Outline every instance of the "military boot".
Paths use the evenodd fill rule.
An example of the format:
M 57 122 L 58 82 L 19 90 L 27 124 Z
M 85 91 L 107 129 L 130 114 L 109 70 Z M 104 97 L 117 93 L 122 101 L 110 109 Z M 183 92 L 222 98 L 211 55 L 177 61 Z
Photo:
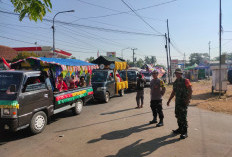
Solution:
M 156 126 L 156 127 L 160 127 L 164 125 L 163 123 L 163 119 L 160 119 L 160 121 Z
M 154 124 L 158 122 L 156 121 L 158 120 L 154 119 L 153 120 L 148 123 L 150 124 Z
M 173 134 L 180 134 L 180 129 L 179 128 L 175 130 L 172 130 Z
M 184 128 L 183 131 L 180 136 L 180 139 L 184 139 L 188 137 L 187 130 L 187 128 Z

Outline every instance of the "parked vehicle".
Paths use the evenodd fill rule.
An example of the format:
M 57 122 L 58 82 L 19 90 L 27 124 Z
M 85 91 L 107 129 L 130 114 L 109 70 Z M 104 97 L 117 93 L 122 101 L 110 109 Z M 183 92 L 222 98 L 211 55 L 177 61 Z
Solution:
M 1 113 L 0 122 L 0 130 L 6 130 L 17 131 L 29 127 L 33 134 L 37 134 L 43 131 L 46 125 L 48 120 L 52 115 L 71 109 L 75 115 L 80 114 L 84 103 L 91 99 L 93 92 L 92 86 L 81 88 L 77 88 L 70 90 L 62 92 L 53 92 L 51 83 L 49 78 L 42 76 L 40 71 L 0 71 L 0 115 Z M 40 83 L 34 82 L 39 78 Z
M 109 102 L 110 97 L 112 97 L 119 94 L 121 96 L 125 95 L 124 94 L 124 91 L 127 87 L 127 81 L 117 82 L 117 80 L 115 80 L 115 74 L 114 70 L 106 69 L 97 69 L 93 71 L 92 81 L 92 85 L 94 93 L 94 99 L 98 100 L 102 100 L 107 103 Z
M 113 57 L 101 56 L 92 62 L 99 65 L 100 69 L 97 69 L 93 70 L 92 81 L 92 85 L 94 92 L 94 99 L 101 100 L 102 100 L 106 103 L 109 102 L 110 98 L 114 96 L 119 94 L 121 96 L 125 95 L 124 94 L 124 90 L 128 88 L 128 82 L 127 77 L 123 78 L 121 78 L 118 72 L 119 71 L 128 69 L 127 68 L 127 63 L 123 60 L 116 57 Z
M 124 78 L 125 80 L 126 74 L 127 71 L 128 83 L 128 89 L 132 89 L 135 90 L 137 86 L 138 73 L 139 74 L 141 74 L 140 71 L 136 70 L 130 70 L 130 69 L 126 71 L 125 70 L 120 72 L 120 74 L 123 80 Z M 143 79 L 145 79 L 144 76 Z
M 146 80 L 146 86 L 150 86 L 150 83 L 152 79 L 152 76 L 150 72 L 146 71 L 145 71 L 140 72 L 144 75 L 144 79 Z

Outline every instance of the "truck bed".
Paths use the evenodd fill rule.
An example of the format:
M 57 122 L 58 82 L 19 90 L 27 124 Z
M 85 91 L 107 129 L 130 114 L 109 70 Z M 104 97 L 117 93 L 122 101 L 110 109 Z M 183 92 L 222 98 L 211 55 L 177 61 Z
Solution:
M 71 89 L 66 91 L 58 92 L 54 92 L 54 99 L 55 109 L 62 107 L 68 104 L 71 104 L 79 99 L 82 99 L 85 104 L 87 102 L 92 98 L 93 92 L 92 86 L 88 86 L 88 87 L 79 88 Z

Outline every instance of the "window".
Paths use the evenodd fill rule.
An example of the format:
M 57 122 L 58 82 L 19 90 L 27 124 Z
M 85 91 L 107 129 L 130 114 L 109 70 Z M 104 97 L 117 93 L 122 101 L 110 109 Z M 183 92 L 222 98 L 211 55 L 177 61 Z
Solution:
M 26 82 L 22 91 L 23 93 L 25 92 L 29 92 L 43 89 L 47 89 L 45 84 L 44 80 L 39 78 L 40 77 L 29 77 Z

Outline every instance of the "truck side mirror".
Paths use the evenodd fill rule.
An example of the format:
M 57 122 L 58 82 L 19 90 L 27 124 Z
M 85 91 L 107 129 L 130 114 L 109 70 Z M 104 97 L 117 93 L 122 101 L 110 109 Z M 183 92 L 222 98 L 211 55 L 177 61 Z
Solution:
M 12 84 L 11 86 L 10 84 L 10 92 L 16 92 L 16 85 Z

